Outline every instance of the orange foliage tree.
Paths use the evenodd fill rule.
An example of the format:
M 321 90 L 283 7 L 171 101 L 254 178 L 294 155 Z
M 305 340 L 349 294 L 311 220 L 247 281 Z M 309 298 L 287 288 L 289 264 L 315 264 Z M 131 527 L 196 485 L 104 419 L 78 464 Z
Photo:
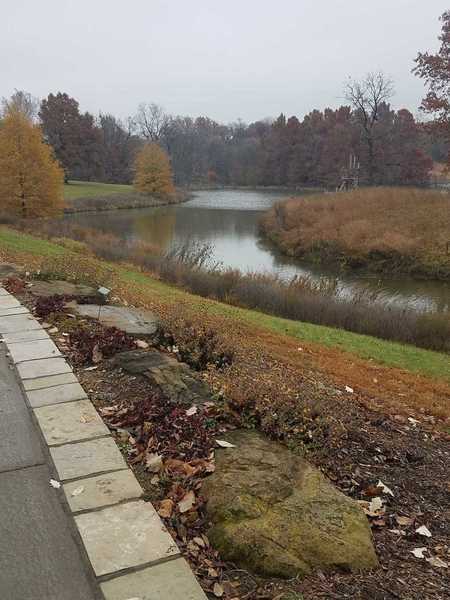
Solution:
M 0 211 L 5 214 L 27 218 L 57 216 L 62 213 L 63 205 L 63 172 L 58 163 L 54 158 L 51 147 L 45 143 L 40 128 L 32 123 L 22 112 L 13 109 L 7 112 L 0 125 Z
M 140 192 L 153 195 L 167 199 L 173 197 L 175 193 L 173 181 L 172 171 L 168 155 L 157 143 L 150 143 L 144 145 L 142 149 L 138 152 L 135 162 L 135 171 L 134 186 Z

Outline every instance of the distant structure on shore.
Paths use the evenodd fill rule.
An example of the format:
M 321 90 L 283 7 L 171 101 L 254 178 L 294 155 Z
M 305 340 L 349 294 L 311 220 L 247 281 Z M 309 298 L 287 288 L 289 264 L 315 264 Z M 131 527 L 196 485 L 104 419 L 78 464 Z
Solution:
M 338 191 L 347 191 L 353 189 L 359 188 L 359 183 L 360 163 L 355 154 L 350 154 L 349 158 L 349 162 L 348 166 L 343 168 L 341 174 L 341 183 L 337 190 Z

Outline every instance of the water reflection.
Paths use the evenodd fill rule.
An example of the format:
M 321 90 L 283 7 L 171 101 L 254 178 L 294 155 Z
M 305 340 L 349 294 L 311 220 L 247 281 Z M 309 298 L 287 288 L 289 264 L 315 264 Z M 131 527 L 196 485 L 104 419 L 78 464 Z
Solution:
M 194 199 L 181 205 L 149 209 L 120 210 L 103 213 L 72 215 L 67 217 L 86 227 L 91 227 L 120 236 L 128 240 L 143 240 L 164 249 L 183 243 L 189 238 L 214 246 L 214 260 L 219 261 L 226 267 L 238 268 L 244 271 L 274 272 L 284 277 L 290 277 L 296 274 L 307 275 L 316 278 L 326 276 L 337 277 L 342 295 L 350 296 L 368 289 L 377 293 L 382 300 L 420 309 L 433 308 L 450 308 L 450 283 L 427 281 L 417 281 L 410 279 L 381 279 L 377 277 L 344 275 L 326 269 L 304 264 L 284 256 L 258 235 L 258 221 L 264 210 L 283 197 L 281 193 L 253 192 L 236 190 L 196 192 Z

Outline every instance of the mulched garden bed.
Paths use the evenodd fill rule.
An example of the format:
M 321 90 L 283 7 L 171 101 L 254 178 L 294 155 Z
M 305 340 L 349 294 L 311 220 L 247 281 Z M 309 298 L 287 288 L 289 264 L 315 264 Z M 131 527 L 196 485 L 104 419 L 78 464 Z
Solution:
M 117 369 L 108 358 L 117 352 L 131 347 L 136 343 L 122 332 L 107 330 L 98 324 L 65 314 L 58 308 L 42 317 L 51 325 L 47 329 L 71 362 L 81 383 L 114 435 L 119 446 L 143 487 L 146 499 L 153 503 L 210 597 L 241 600 L 359 599 L 370 600 L 413 599 L 441 599 L 449 597 L 450 584 L 450 536 L 450 436 L 436 428 L 433 417 L 415 418 L 371 410 L 363 399 L 350 392 L 346 395 L 324 382 L 322 386 L 320 414 L 313 414 L 309 408 L 304 422 L 294 423 L 272 415 L 276 426 L 266 425 L 270 415 L 250 403 L 243 407 L 229 402 L 219 394 L 215 402 L 199 407 L 181 407 L 170 404 L 142 376 L 132 376 Z M 214 449 L 226 429 L 243 426 L 257 426 L 281 439 L 286 425 L 286 441 L 297 451 L 308 449 L 308 458 L 323 470 L 340 490 L 362 502 L 371 523 L 380 568 L 372 572 L 355 574 L 318 572 L 300 581 L 263 580 L 222 561 L 210 545 L 207 536 L 208 524 L 201 492 L 202 479 L 214 470 Z M 254 379 L 271 377 L 262 361 L 254 364 Z M 35 300 L 26 288 L 15 292 L 32 309 L 35 305 Z M 214 383 L 218 370 L 210 365 L 201 375 Z M 382 506 L 371 501 L 382 498 Z M 424 557 L 414 557 L 413 550 Z M 233 364 L 221 368 L 232 370 Z

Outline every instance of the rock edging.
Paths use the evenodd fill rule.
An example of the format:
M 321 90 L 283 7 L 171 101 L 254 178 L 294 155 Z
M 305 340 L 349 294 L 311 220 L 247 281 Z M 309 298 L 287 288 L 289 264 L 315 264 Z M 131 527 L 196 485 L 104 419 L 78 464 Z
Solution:
M 156 597 L 169 600 L 207 600 L 205 595 L 152 505 L 142 500 L 142 489 L 124 460 L 110 433 L 88 398 L 69 365 L 41 325 L 18 300 L 4 289 L 0 288 L 0 331 L 31 411 L 46 443 L 53 463 L 55 476 L 55 493 L 63 493 L 94 571 L 106 600 L 126 600 L 131 597 L 147 600 Z

